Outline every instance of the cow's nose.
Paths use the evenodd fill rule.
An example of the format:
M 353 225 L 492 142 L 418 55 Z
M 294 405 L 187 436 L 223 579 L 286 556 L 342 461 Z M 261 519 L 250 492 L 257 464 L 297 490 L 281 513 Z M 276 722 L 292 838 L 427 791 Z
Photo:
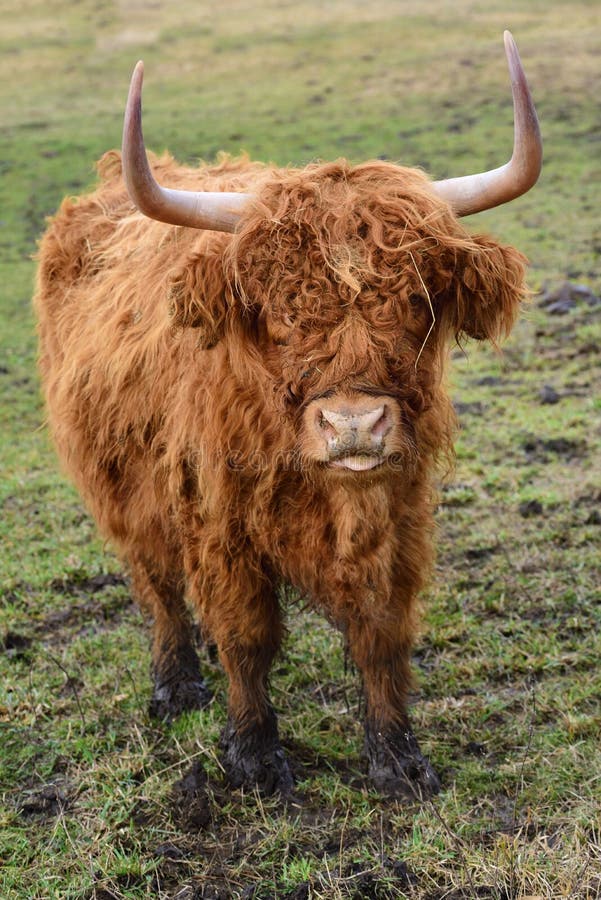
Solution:
M 392 416 L 386 404 L 381 404 L 370 408 L 346 406 L 338 409 L 322 407 L 316 411 L 316 423 L 318 431 L 327 444 L 329 451 L 336 452 L 353 449 L 369 451 L 380 448 L 383 439 L 393 426 Z

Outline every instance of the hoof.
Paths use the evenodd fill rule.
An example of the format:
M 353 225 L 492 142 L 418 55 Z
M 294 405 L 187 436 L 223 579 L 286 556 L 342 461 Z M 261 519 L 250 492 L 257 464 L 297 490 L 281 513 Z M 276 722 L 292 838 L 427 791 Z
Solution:
M 266 722 L 243 729 L 235 726 L 229 719 L 221 737 L 220 744 L 222 752 L 221 759 L 228 782 L 234 788 L 245 787 L 251 789 L 258 788 L 261 794 L 268 796 L 277 793 L 285 796 L 291 792 L 294 782 L 283 750 L 279 742 L 275 715 L 271 714 Z
M 188 711 L 204 709 L 211 703 L 212 693 L 200 676 L 193 677 L 183 676 L 179 678 L 162 679 L 155 674 L 153 692 L 149 707 L 149 715 L 154 718 L 160 719 L 166 722 L 170 722 L 182 713 Z
M 420 801 L 430 798 L 438 793 L 441 788 L 440 780 L 427 758 L 421 753 L 416 738 L 409 727 L 398 726 L 384 731 L 369 726 L 366 730 L 366 750 L 368 761 L 368 775 L 374 786 L 381 794 L 391 797 L 412 799 Z

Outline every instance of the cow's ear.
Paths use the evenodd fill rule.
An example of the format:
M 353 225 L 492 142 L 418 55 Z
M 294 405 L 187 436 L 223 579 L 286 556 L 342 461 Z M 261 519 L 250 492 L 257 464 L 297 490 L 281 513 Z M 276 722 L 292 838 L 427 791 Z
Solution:
M 171 275 L 169 286 L 169 315 L 174 326 L 199 329 L 199 343 L 205 350 L 215 345 L 223 336 L 228 306 L 227 287 L 223 269 L 223 253 L 212 251 L 191 254 Z
M 527 293 L 524 282 L 526 258 L 512 247 L 504 246 L 486 237 L 474 236 L 473 247 L 462 253 L 455 270 L 453 289 L 445 304 L 444 314 L 449 328 L 459 341 L 464 335 L 479 340 L 487 339 L 495 343 L 508 335 L 516 319 L 523 301 Z

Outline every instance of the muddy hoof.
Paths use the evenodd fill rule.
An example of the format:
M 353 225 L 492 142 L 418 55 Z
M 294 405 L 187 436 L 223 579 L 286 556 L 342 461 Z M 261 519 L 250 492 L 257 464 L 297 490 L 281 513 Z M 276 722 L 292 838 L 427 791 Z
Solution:
M 441 788 L 440 780 L 428 760 L 421 752 L 416 739 L 409 726 L 390 729 L 384 732 L 368 726 L 366 730 L 366 753 L 368 760 L 368 774 L 375 788 L 384 795 L 419 800 L 425 800 L 437 794 Z
M 206 708 L 212 700 L 212 693 L 200 676 L 191 677 L 185 676 L 178 678 L 162 679 L 155 675 L 153 692 L 149 707 L 149 716 L 169 722 L 185 711 L 198 710 Z
M 221 760 L 224 767 L 227 780 L 233 788 L 245 787 L 251 789 L 258 788 L 262 795 L 268 796 L 277 793 L 288 795 L 293 788 L 293 779 L 283 750 L 279 742 L 275 714 L 271 714 L 267 721 L 258 726 L 251 727 L 244 730 L 237 728 L 229 719 L 220 740 Z

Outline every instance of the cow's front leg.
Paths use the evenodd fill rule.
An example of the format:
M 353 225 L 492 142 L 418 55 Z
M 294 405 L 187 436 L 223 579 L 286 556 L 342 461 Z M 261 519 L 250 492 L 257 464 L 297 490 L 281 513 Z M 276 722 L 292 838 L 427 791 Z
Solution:
M 265 794 L 288 793 L 293 785 L 291 773 L 279 740 L 276 716 L 268 697 L 268 677 L 270 666 L 280 646 L 283 630 L 279 605 L 272 586 L 257 577 L 257 569 L 247 565 L 230 563 L 228 580 L 221 590 L 204 604 L 203 621 L 217 645 L 221 661 L 229 680 L 228 705 L 228 720 L 220 741 L 222 763 L 228 780 L 233 787 L 257 788 Z
M 276 715 L 269 701 L 267 680 L 271 663 L 279 647 L 281 628 L 278 606 L 274 603 L 275 609 L 263 609 L 264 620 L 258 623 L 261 613 L 259 607 L 252 610 L 253 622 L 246 620 L 247 630 L 224 634 L 218 641 L 220 657 L 229 678 L 228 720 L 221 737 L 222 762 L 229 782 L 234 787 L 258 787 L 261 792 L 268 795 L 277 792 L 286 794 L 291 790 L 293 782 L 286 758 L 279 741 Z
M 276 715 L 271 707 L 262 720 L 250 722 L 237 719 L 230 714 L 225 728 L 221 736 L 220 745 L 222 751 L 221 760 L 229 783 L 233 788 L 243 787 L 252 788 L 257 787 L 262 794 L 271 795 L 277 792 L 287 795 L 293 787 L 293 781 L 286 757 L 279 741 Z
M 355 615 L 348 624 L 347 633 L 351 653 L 362 674 L 366 701 L 365 746 L 369 777 L 376 788 L 383 794 L 421 800 L 432 796 L 440 791 L 440 782 L 428 759 L 422 754 L 409 722 L 407 710 L 407 695 L 411 680 L 410 667 L 411 646 L 405 627 L 406 616 L 400 609 L 397 616 L 388 614 L 378 617 Z

